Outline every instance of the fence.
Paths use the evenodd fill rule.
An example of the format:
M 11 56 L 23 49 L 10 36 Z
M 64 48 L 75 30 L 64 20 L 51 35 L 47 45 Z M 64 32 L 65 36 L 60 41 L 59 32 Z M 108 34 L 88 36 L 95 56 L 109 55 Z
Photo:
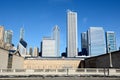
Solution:
M 98 68 L 81 68 L 77 69 L 0 69 L 0 76 L 6 75 L 10 76 L 8 75 L 18 75 L 16 76 L 22 75 L 20 76 L 24 75 L 22 76 L 33 75 L 47 75 L 45 76 L 49 75 L 53 75 L 52 76 L 56 75 L 61 76 L 72 76 L 76 75 L 80 76 L 83 75 L 83 76 L 87 75 L 91 75 L 106 76 L 120 76 L 120 69 L 115 69 L 109 68 L 111 69 L 106 68 L 102 69 L 103 68 L 96 69 Z

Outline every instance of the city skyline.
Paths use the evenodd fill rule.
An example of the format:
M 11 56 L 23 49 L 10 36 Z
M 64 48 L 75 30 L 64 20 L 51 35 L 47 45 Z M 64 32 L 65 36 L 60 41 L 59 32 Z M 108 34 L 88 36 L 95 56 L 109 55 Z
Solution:
M 80 52 L 81 47 L 80 34 L 85 31 L 91 26 L 100 26 L 104 28 L 106 32 L 107 31 L 114 31 L 116 34 L 117 50 L 120 45 L 120 38 L 119 40 L 120 35 L 119 31 L 120 23 L 119 24 L 120 18 L 120 9 L 119 4 L 120 2 L 117 0 L 98 0 L 100 1 L 90 0 L 92 1 L 87 0 L 81 1 L 83 0 L 74 0 L 76 1 L 68 0 L 65 1 L 61 0 L 54 1 L 56 0 L 47 0 L 41 1 L 37 0 L 33 2 L 32 0 L 27 1 L 23 0 L 17 0 L 19 1 L 11 0 L 12 1 L 6 0 L 1 1 L 0 10 L 2 11 L 0 15 L 1 19 L 0 20 L 0 25 L 4 25 L 6 30 L 13 30 L 13 41 L 12 41 L 15 45 L 16 46 L 18 44 L 19 40 L 19 31 L 22 26 L 23 25 L 24 25 L 25 33 L 25 39 L 24 39 L 28 44 L 30 46 L 34 47 L 36 46 L 40 48 L 40 42 L 42 41 L 42 37 L 44 36 L 51 35 L 50 33 L 52 29 L 53 26 L 57 24 L 59 27 L 60 25 L 60 43 L 61 41 L 60 48 L 60 53 L 65 52 L 66 44 L 66 13 L 67 9 L 73 10 L 74 11 L 78 13 L 78 46 Z M 33 4 L 32 8 L 31 5 L 31 4 Z M 55 6 L 56 8 L 56 9 L 54 8 Z M 102 3 L 102 7 L 101 5 Z M 32 35 L 32 39 L 31 37 Z

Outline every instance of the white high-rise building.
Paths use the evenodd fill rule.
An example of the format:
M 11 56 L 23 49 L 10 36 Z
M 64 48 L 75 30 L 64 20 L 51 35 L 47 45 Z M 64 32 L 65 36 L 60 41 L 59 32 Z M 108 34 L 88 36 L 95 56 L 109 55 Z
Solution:
M 55 50 L 55 40 L 53 39 L 50 38 L 52 37 L 45 37 L 47 38 L 44 37 L 42 41 L 42 57 L 56 57 Z
M 21 55 L 21 56 L 25 57 L 27 52 L 27 44 L 22 38 L 19 42 L 18 48 L 19 52 Z
M 78 40 L 77 33 L 77 13 L 75 12 L 71 12 L 73 11 L 68 10 L 67 15 L 67 56 L 70 57 L 76 57 L 78 54 L 78 49 L 77 51 L 78 46 L 77 45 L 78 43 L 77 40 L 78 42 L 77 38 Z
M 20 39 L 23 39 L 24 37 L 24 29 L 22 27 L 20 30 Z
M 53 29 L 53 38 L 55 41 L 55 51 L 56 57 L 59 57 L 60 55 L 60 31 L 58 26 L 56 25 Z
M 20 40 L 18 46 L 19 54 L 20 52 L 21 56 L 25 57 L 27 54 L 27 43 L 23 38 L 24 33 L 24 29 L 22 27 L 20 30 Z
M 12 39 L 13 31 L 9 30 L 6 30 L 4 36 L 4 42 L 7 43 L 12 44 Z

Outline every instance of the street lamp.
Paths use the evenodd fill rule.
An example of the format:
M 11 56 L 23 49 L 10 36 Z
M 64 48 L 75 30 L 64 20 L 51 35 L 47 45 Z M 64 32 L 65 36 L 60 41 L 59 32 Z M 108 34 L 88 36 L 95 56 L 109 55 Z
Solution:
M 110 48 L 110 44 L 108 45 L 109 53 L 108 51 L 109 55 L 110 63 L 110 68 L 112 68 L 113 67 L 112 62 L 112 58 Z

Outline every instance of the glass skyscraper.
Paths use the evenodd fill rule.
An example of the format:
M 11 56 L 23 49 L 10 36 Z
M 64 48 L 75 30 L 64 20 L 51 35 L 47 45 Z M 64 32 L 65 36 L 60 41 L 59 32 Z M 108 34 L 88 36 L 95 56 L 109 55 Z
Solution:
M 77 43 L 78 45 L 77 40 L 77 13 L 75 12 L 71 12 L 73 11 L 68 10 L 67 15 L 67 57 L 76 57 L 78 54 L 78 52 L 77 47 L 78 49 Z
M 53 29 L 53 38 L 55 41 L 55 51 L 56 57 L 60 57 L 60 31 L 58 26 L 56 25 Z
M 81 32 L 81 45 L 82 55 L 84 55 L 88 56 L 88 41 L 87 36 L 87 32 L 83 32 L 82 34 Z
M 27 48 L 26 50 L 27 46 L 27 44 L 22 38 L 19 42 L 18 48 L 19 52 L 21 55 L 21 56 L 25 57 L 27 52 Z
M 116 41 L 115 32 L 113 31 L 107 31 L 106 34 L 106 51 L 107 53 L 112 52 L 117 50 L 116 47 Z
M 12 44 L 12 38 L 13 32 L 10 30 L 6 30 L 4 36 L 4 42 L 7 43 Z
M 20 30 L 20 39 L 23 39 L 24 37 L 24 29 L 22 27 Z
M 18 45 L 18 49 L 21 55 L 21 56 L 25 57 L 27 53 L 27 42 L 23 39 L 24 35 L 24 29 L 22 27 L 20 30 L 20 40 Z
M 105 35 L 104 31 L 102 27 L 90 27 L 88 31 L 87 30 L 88 36 L 88 52 L 90 56 L 95 56 L 106 53 L 106 48 L 105 39 Z

